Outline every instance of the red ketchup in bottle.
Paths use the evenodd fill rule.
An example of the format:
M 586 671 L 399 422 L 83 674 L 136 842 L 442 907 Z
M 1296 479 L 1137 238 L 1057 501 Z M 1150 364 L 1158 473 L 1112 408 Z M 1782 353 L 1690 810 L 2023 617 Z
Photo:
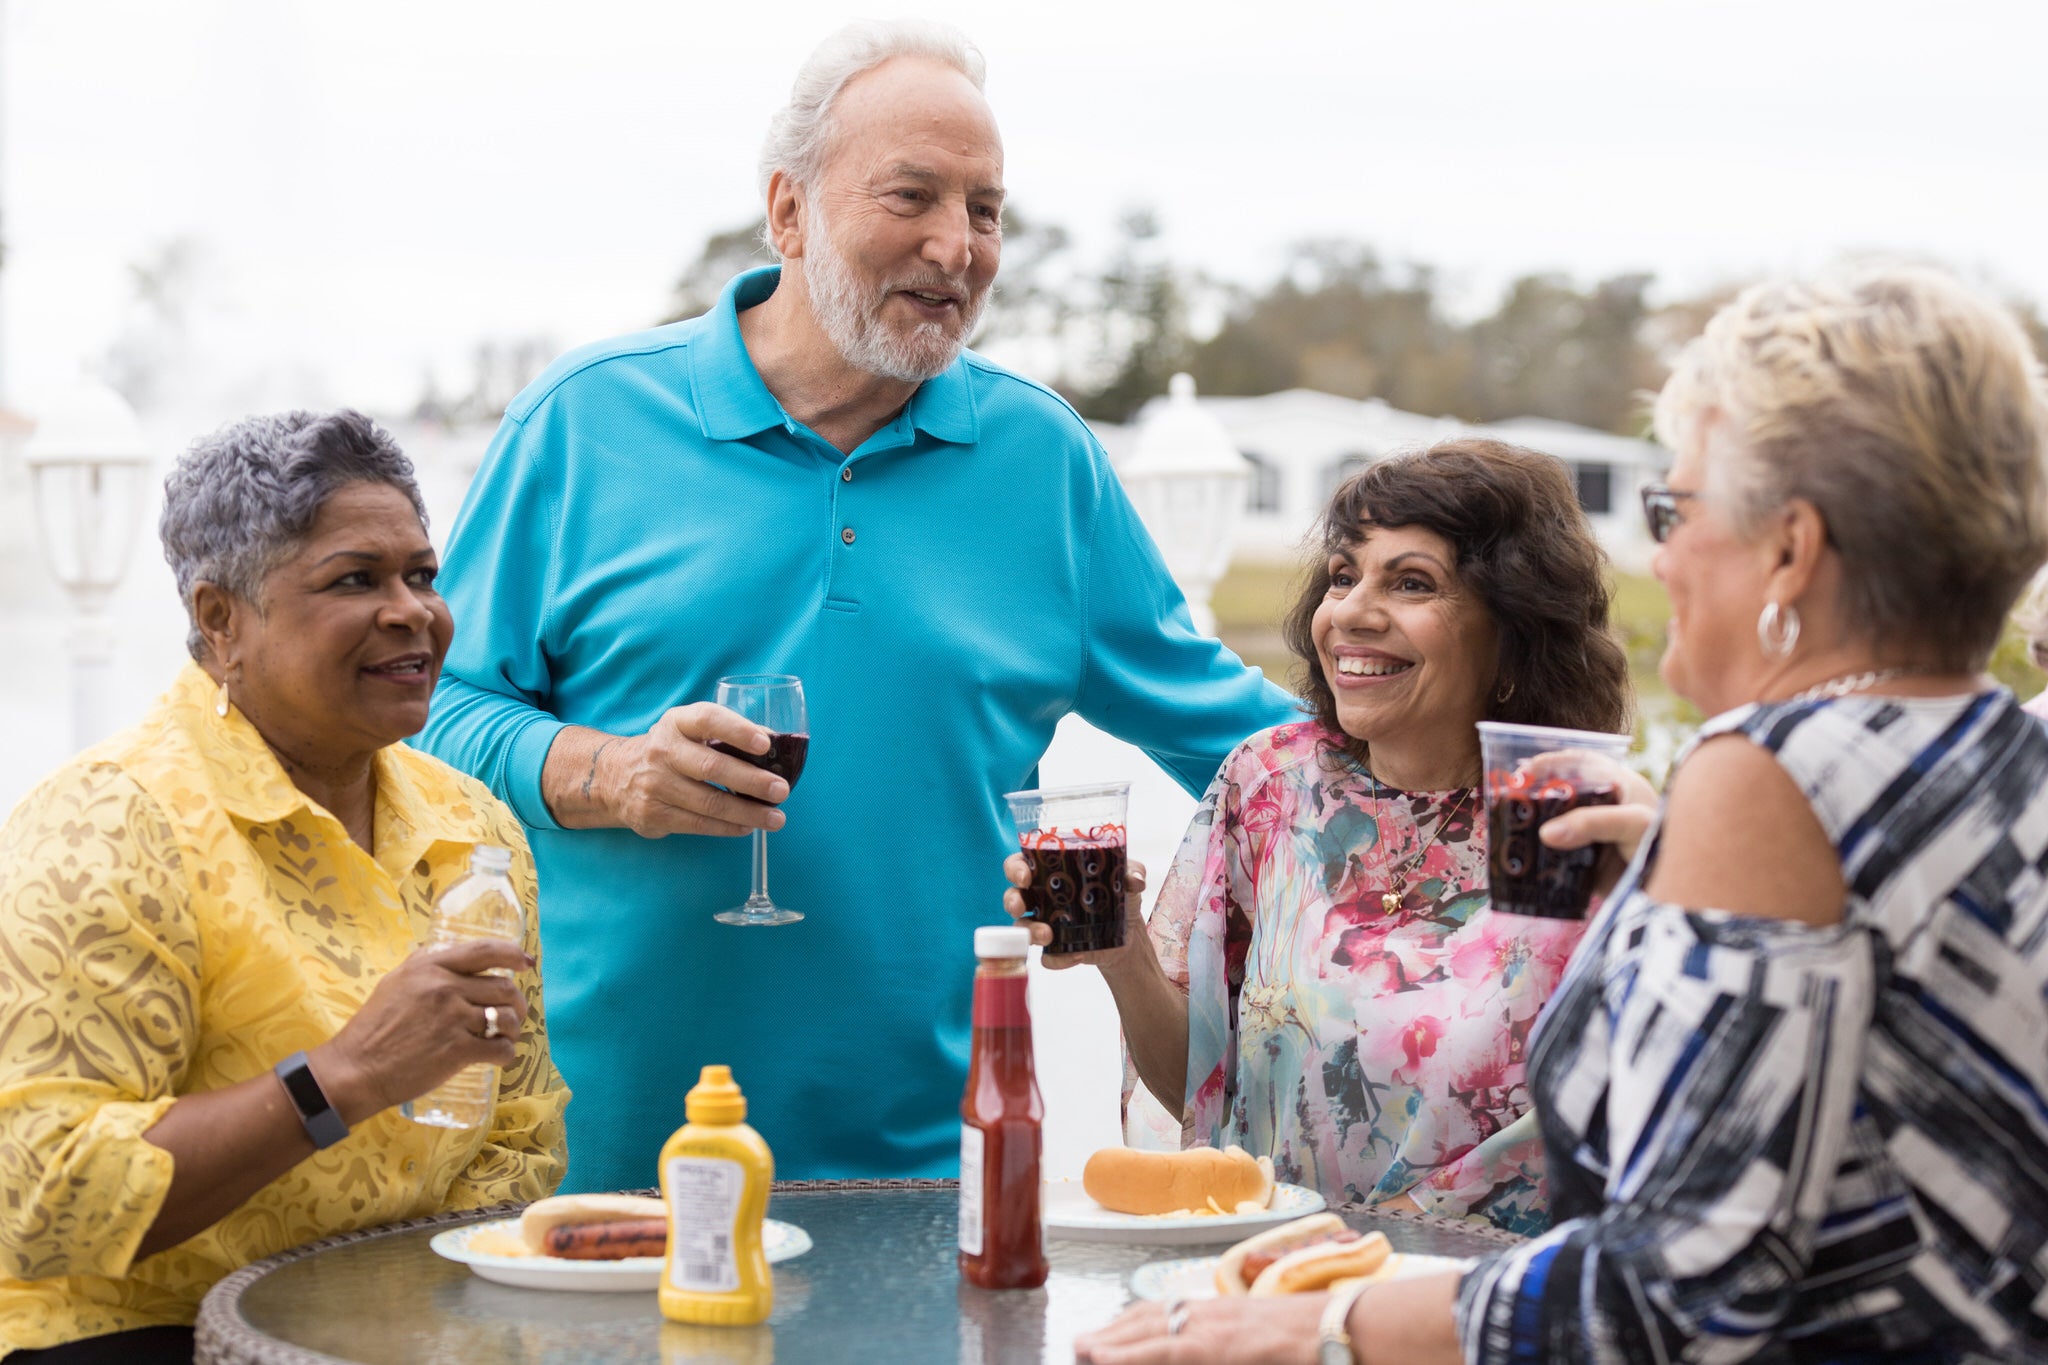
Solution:
M 984 1289 L 1033 1288 L 1043 1284 L 1048 1274 L 1039 1215 L 1043 1103 L 1035 1078 L 1030 1020 L 1026 998 L 1028 931 L 1021 927 L 982 927 L 975 932 L 977 963 L 973 1002 L 973 1030 L 969 1072 L 962 1104 L 962 1146 L 958 1264 L 963 1279 Z

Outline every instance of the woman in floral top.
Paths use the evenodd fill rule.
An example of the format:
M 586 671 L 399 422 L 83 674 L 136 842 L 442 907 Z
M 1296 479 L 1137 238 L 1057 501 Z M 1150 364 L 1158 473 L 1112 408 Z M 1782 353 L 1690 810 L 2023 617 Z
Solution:
M 1580 923 L 1497 917 L 1489 913 L 1476 722 L 1487 719 L 1615 731 L 1627 720 L 1626 660 L 1608 632 L 1603 566 L 1563 466 L 1550 457 L 1492 441 L 1464 439 L 1372 465 L 1341 488 L 1323 517 L 1323 555 L 1286 624 L 1313 718 L 1254 735 L 1226 759 L 1180 849 L 1149 924 L 1150 954 L 1135 934 L 1125 949 L 1046 960 L 1053 967 L 1089 961 L 1102 969 L 1117 1001 L 1136 1074 L 1183 1123 L 1183 1145 L 1238 1145 L 1273 1158 L 1277 1175 L 1349 1208 L 1405 1198 L 1428 1211 L 1479 1216 L 1524 1233 L 1542 1226 L 1541 1155 L 1524 1079 L 1524 1041 L 1582 929 Z M 1021 860 L 1011 861 L 1012 882 L 1027 880 Z
M 1356 1206 L 1407 1194 L 1427 1210 L 1483 1213 L 1523 1233 L 1541 1228 L 1540 1143 L 1529 1117 L 1522 1062 L 1527 1032 L 1583 929 L 1579 922 L 1496 917 L 1487 912 L 1486 840 L 1470 787 L 1412 792 L 1383 787 L 1343 753 L 1342 739 L 1311 720 L 1261 733 L 1228 758 L 1178 854 L 1151 920 L 1152 939 L 1170 981 L 1188 991 L 1188 1077 L 1183 1134 L 1186 1145 L 1238 1145 L 1273 1156 L 1278 1178 L 1318 1189 L 1334 1203 Z M 1382 909 L 1392 867 L 1407 873 L 1397 912 Z

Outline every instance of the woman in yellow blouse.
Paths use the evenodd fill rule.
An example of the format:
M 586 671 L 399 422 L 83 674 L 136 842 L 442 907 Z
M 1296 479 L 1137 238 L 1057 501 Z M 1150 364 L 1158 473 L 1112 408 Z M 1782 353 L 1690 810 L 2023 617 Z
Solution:
M 29 794 L 0 830 L 0 1353 L 11 1365 L 191 1359 L 191 1324 L 205 1290 L 235 1268 L 313 1238 L 411 1216 L 549 1194 L 566 1168 L 562 1116 L 569 1095 L 550 1060 L 542 1023 L 533 870 L 517 820 L 477 782 L 398 742 L 421 729 L 452 629 L 410 464 L 387 435 L 358 413 L 251 418 L 195 445 L 167 481 L 161 536 L 191 620 L 191 663 L 141 724 L 79 755 Z M 418 951 L 436 896 L 463 872 L 476 844 L 510 848 L 527 939 Z M 469 1131 L 422 1127 L 395 1108 L 479 1061 L 503 1068 L 491 1120 Z

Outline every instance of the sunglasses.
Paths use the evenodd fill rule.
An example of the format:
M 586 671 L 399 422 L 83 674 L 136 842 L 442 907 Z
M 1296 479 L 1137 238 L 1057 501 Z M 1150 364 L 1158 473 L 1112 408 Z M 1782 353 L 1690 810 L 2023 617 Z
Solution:
M 1648 484 L 1641 488 L 1641 499 L 1649 536 L 1657 544 L 1665 544 L 1680 521 L 1679 504 L 1685 500 L 1700 497 L 1699 492 L 1675 489 L 1663 484 Z

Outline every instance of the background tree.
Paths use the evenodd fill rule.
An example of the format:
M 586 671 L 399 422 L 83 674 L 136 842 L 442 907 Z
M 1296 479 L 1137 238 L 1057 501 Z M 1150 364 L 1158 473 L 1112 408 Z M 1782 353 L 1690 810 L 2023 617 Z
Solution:
M 1014 339 L 1063 337 L 1074 320 L 1077 287 L 1072 273 L 1057 274 L 1071 265 L 1072 240 L 1064 226 L 1029 217 L 1013 206 L 1006 205 L 1003 214 L 1003 236 L 1000 268 L 993 295 L 974 340 L 975 345 Z
M 711 310 L 728 280 L 748 269 L 774 263 L 774 257 L 762 241 L 766 218 L 756 217 L 751 223 L 712 234 L 672 289 L 668 307 L 659 321 L 665 323 L 695 317 Z
M 1387 263 L 1367 244 L 1331 239 L 1305 241 L 1289 250 L 1277 275 L 1264 284 L 1216 281 L 1171 259 L 1158 215 L 1143 207 L 1125 212 L 1106 259 L 1083 260 L 1063 226 L 1006 209 L 1003 266 L 976 344 L 997 346 L 1016 367 L 1050 379 L 1088 419 L 1126 422 L 1180 370 L 1189 370 L 1204 394 L 1256 395 L 1301 387 L 1469 422 L 1543 416 L 1628 435 L 1646 434 L 1648 398 L 1660 385 L 1678 351 L 1735 292 L 1733 284 L 1652 303 L 1656 280 L 1647 272 L 1620 273 L 1582 288 L 1560 272 L 1535 272 L 1512 281 L 1490 313 L 1460 322 L 1444 308 L 1435 271 L 1424 262 Z M 674 288 L 669 319 L 705 312 L 730 276 L 771 259 L 758 242 L 760 221 L 712 235 Z M 2048 326 L 2031 303 L 2012 303 L 2039 352 L 2048 355 Z M 1198 336 L 1196 317 L 1217 319 Z
M 1084 317 L 1091 344 L 1087 374 L 1100 377 L 1069 380 L 1060 386 L 1084 417 L 1118 422 L 1127 421 L 1148 398 L 1165 393 L 1171 374 L 1186 367 L 1191 348 L 1188 324 L 1188 285 L 1178 268 L 1164 255 L 1159 219 L 1148 207 L 1129 210 L 1120 222 L 1118 246 L 1107 265 L 1094 277 Z
M 121 327 L 99 362 L 100 377 L 139 412 L 148 413 L 170 398 L 190 357 L 192 312 L 206 264 L 205 250 L 195 238 L 183 236 L 158 243 L 128 266 L 131 293 Z
M 1297 245 L 1277 280 L 1262 292 L 1238 291 L 1238 302 L 1217 333 L 1194 349 L 1190 368 L 1202 393 L 1255 395 L 1302 386 L 1357 399 L 1379 398 L 1394 406 L 1427 413 L 1448 412 L 1461 395 L 1469 354 L 1460 331 L 1444 318 L 1436 301 L 1434 273 L 1414 263 L 1388 269 L 1369 246 L 1325 239 Z
M 1538 273 L 1513 282 L 1495 313 L 1472 324 L 1468 331 L 1472 360 L 1457 415 L 1482 422 L 1520 416 L 1542 416 L 1606 430 L 1623 431 L 1637 425 L 1645 371 L 1640 332 L 1649 310 L 1644 299 L 1653 278 L 1645 273 L 1616 276 L 1581 294 L 1564 276 Z
M 446 393 L 441 388 L 436 374 L 430 370 L 423 377 L 421 391 L 408 414 L 412 420 L 450 427 L 496 424 L 513 399 L 543 371 L 558 351 L 552 340 L 541 335 L 505 340 L 479 340 L 471 350 L 468 383 L 460 392 Z

